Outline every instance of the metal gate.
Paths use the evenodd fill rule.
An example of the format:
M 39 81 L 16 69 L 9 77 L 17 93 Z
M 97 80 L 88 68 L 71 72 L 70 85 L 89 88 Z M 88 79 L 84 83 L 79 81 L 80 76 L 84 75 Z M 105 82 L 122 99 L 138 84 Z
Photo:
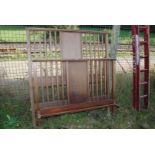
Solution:
M 76 112 L 109 106 L 115 106 L 115 59 L 109 58 L 109 42 L 108 33 L 100 32 L 87 31 L 71 30 L 62 30 L 46 28 L 27 28 L 27 44 L 29 59 L 29 74 L 30 92 L 33 123 L 35 125 L 38 118 L 61 114 L 66 113 Z

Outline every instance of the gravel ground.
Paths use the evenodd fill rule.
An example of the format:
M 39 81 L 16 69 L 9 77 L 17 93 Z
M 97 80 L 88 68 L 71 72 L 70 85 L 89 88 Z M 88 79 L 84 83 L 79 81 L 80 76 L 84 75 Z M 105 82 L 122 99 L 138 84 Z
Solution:
M 28 77 L 28 61 L 3 61 L 5 62 L 0 62 L 0 81 L 4 79 L 25 79 L 25 81 Z M 126 71 L 124 72 L 132 71 L 132 58 L 118 58 L 117 60 L 116 71 L 119 72 Z M 153 68 L 155 64 L 155 57 L 151 57 L 150 64 L 151 68 Z M 144 65 L 142 64 L 141 64 L 142 66 Z

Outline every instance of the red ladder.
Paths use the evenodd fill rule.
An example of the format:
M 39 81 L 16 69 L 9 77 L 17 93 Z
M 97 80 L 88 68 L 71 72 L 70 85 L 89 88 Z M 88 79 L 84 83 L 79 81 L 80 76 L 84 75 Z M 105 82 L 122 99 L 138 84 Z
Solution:
M 137 110 L 138 111 L 140 110 L 141 102 L 143 102 L 143 104 L 144 108 L 148 108 L 149 96 L 149 26 L 145 25 L 142 26 L 134 25 L 132 27 L 132 34 L 133 38 L 132 39 L 133 57 L 133 108 Z M 144 68 L 141 68 L 140 65 L 141 61 L 144 61 Z M 143 35 L 143 40 L 141 40 L 140 36 L 141 32 Z M 141 48 L 143 45 L 144 52 L 142 52 Z M 142 86 L 144 90 L 143 91 L 141 95 Z

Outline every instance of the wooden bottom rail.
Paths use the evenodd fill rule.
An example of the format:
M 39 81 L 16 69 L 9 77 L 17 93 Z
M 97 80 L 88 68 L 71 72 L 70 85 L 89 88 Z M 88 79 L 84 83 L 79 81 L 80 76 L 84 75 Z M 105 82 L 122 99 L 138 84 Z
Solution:
M 67 113 L 73 113 L 77 112 L 90 110 L 106 107 L 113 107 L 113 106 L 117 107 L 117 105 L 116 105 L 114 100 L 110 99 L 106 99 L 106 100 L 97 101 L 93 102 L 86 102 L 82 103 L 70 104 L 62 106 L 54 107 L 44 108 L 40 109 L 38 116 L 38 118 L 52 116 L 59 115 Z

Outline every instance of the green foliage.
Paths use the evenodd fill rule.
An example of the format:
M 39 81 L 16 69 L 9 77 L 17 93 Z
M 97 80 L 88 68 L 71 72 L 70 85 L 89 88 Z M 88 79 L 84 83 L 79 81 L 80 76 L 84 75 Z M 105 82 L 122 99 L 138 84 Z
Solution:
M 36 128 L 55 128 L 59 129 L 76 128 L 129 128 L 155 128 L 155 90 L 155 71 L 151 71 L 151 89 L 150 106 L 148 110 L 142 110 L 139 112 L 134 111 L 131 106 L 132 100 L 131 96 L 132 88 L 132 74 L 117 74 L 116 79 L 117 80 L 116 87 L 116 97 L 117 103 L 119 107 L 116 112 L 112 115 L 109 109 L 106 108 L 72 114 L 68 114 L 41 119 L 40 125 Z M 6 90 L 0 93 L 0 95 L 4 97 L 0 97 L 0 128 L 32 128 L 31 118 L 30 105 L 29 100 L 24 104 L 21 99 L 12 100 L 8 98 L 12 93 Z

